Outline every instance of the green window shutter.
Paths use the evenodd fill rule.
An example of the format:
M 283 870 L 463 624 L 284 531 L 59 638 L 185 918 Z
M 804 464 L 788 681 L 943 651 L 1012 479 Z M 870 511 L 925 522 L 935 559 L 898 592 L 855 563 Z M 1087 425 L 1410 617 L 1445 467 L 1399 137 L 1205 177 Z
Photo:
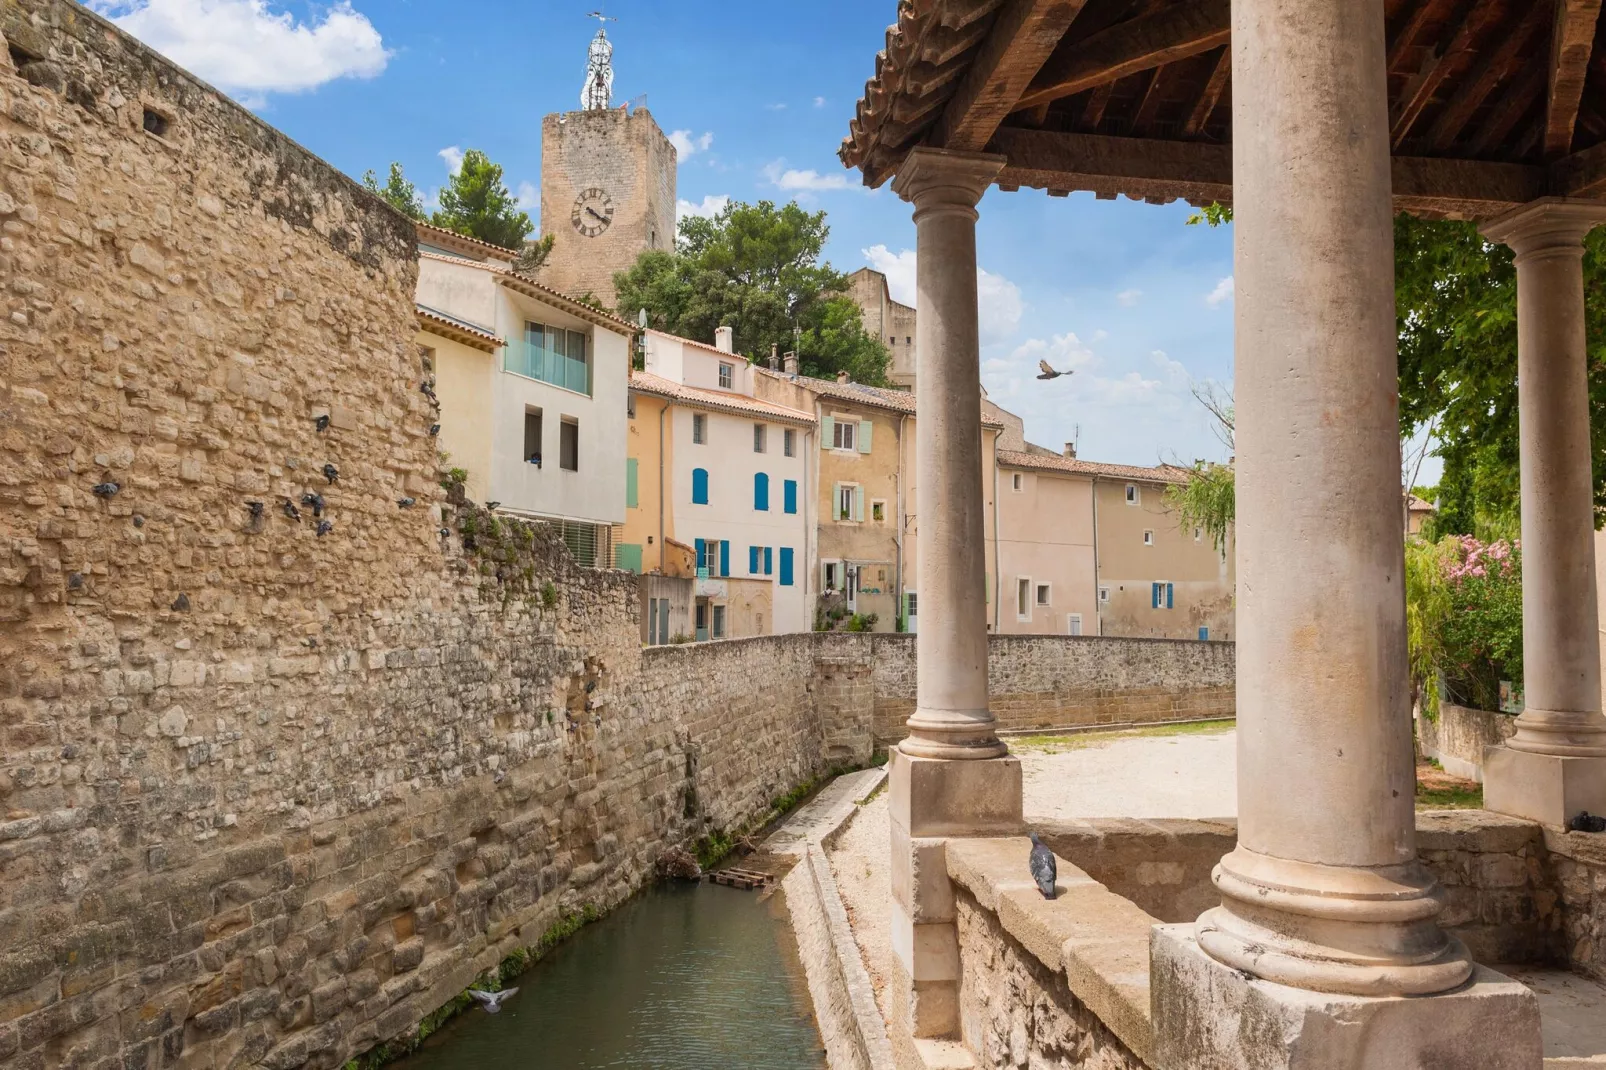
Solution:
M 873 422 L 867 418 L 859 421 L 858 428 L 857 449 L 862 454 L 871 454 Z
M 627 458 L 626 481 L 626 508 L 635 508 L 639 506 L 638 489 L 638 458 Z
M 821 449 L 827 449 L 832 448 L 834 433 L 834 418 L 827 416 L 822 419 Z
M 639 544 L 621 544 L 617 546 L 615 567 L 639 574 L 643 572 L 643 547 Z
M 833 522 L 839 521 L 843 519 L 840 512 L 841 495 L 842 487 L 841 483 L 833 483 L 830 510 L 831 508 L 831 518 Z
M 853 513 L 853 520 L 861 522 L 864 520 L 864 496 L 862 487 L 856 487 L 854 490 Z

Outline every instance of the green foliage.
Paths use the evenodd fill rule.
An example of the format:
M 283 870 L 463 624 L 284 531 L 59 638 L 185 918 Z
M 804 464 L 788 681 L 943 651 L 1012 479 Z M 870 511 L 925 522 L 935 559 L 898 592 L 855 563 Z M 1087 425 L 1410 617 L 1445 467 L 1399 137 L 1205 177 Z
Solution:
M 1235 473 L 1232 465 L 1200 462 L 1194 466 L 1191 477 L 1186 482 L 1168 485 L 1164 499 L 1177 510 L 1182 526 L 1200 526 L 1210 537 L 1218 553 L 1224 553 L 1235 521 Z
M 849 618 L 845 627 L 845 631 L 857 633 L 871 632 L 879 619 L 878 615 L 873 613 L 868 615 L 855 613 Z
M 449 470 L 445 479 L 441 480 L 441 487 L 449 491 L 456 487 L 462 487 L 466 485 L 468 474 L 464 468 L 454 467 Z
M 516 271 L 529 275 L 535 274 L 547 261 L 555 244 L 555 235 L 549 234 L 539 240 L 525 245 L 513 261 L 513 266 Z
M 415 221 L 422 222 L 426 219 L 423 207 L 423 201 L 414 184 L 406 179 L 400 162 L 390 162 L 387 182 L 381 187 L 373 170 L 366 171 L 362 180 L 364 187 Z
M 503 181 L 503 169 L 490 161 L 482 151 L 471 149 L 464 154 L 461 166 L 440 193 L 440 208 L 431 218 L 433 225 L 514 251 L 521 250 L 534 225 L 526 213 L 518 208 L 516 200 Z
M 558 599 L 557 590 L 553 582 L 549 580 L 542 584 L 540 594 L 543 607 L 549 609 L 554 608 L 557 604 Z
M 695 852 L 699 865 L 706 871 L 716 866 L 736 848 L 736 839 L 723 831 L 715 831 L 699 839 L 695 846 Z
M 1413 539 L 1406 548 L 1407 639 L 1411 673 L 1425 712 L 1435 718 L 1443 698 L 1477 709 L 1499 710 L 1499 681 L 1507 680 L 1520 690 L 1523 680 L 1521 549 L 1503 541 L 1484 543 L 1470 536 L 1447 536 L 1436 543 Z M 1441 680 L 1449 694 L 1440 695 Z
M 1482 784 L 1473 784 L 1468 787 L 1455 786 L 1440 788 L 1431 788 L 1419 783 L 1415 795 L 1416 807 L 1424 809 L 1482 809 L 1484 805 L 1484 793 Z
M 615 275 L 619 315 L 633 322 L 644 307 L 651 327 L 712 344 L 717 326 L 732 326 L 738 352 L 754 361 L 767 361 L 772 345 L 799 354 L 799 370 L 808 376 L 831 377 L 844 370 L 857 382 L 885 386 L 890 354 L 882 340 L 864 331 L 860 311 L 847 294 L 847 278 L 820 258 L 829 232 L 824 212 L 807 213 L 794 202 L 778 208 L 772 201 L 754 204 L 732 203 L 713 219 L 691 216 L 682 220 L 675 252 L 645 251 L 630 270 Z

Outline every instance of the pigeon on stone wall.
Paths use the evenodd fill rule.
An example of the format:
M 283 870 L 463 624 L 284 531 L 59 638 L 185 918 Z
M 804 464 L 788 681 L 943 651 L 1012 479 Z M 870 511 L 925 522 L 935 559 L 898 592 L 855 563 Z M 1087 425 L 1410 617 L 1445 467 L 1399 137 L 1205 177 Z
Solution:
M 92 489 L 92 493 L 104 499 L 108 499 L 114 496 L 120 491 L 121 487 L 119 483 L 107 481 L 96 485 Z
M 317 537 L 322 537 L 330 533 L 334 527 L 333 523 L 326 519 L 319 522 L 316 531 Z
M 319 494 L 309 492 L 302 495 L 301 503 L 312 508 L 315 517 L 322 517 L 326 504 L 325 499 Z
M 330 425 L 330 416 L 326 414 L 319 414 L 315 419 L 316 430 L 321 433 L 326 431 Z
M 335 465 L 331 463 L 326 463 L 323 467 L 322 471 L 330 485 L 334 484 L 339 479 L 339 472 Z
M 408 496 L 397 500 L 398 507 L 402 509 L 408 509 L 413 507 L 416 503 L 416 498 Z
M 1034 831 L 1028 834 L 1033 845 L 1029 857 L 1029 870 L 1040 891 L 1044 897 L 1053 900 L 1056 896 L 1057 863 L 1055 857 L 1048 847 L 1042 843 Z
M 440 434 L 441 425 L 438 423 L 433 423 L 429 429 L 429 435 L 432 437 L 436 437 Z
M 287 498 L 282 504 L 282 510 L 285 516 L 294 521 L 299 522 L 301 518 L 300 512 L 292 501 Z
M 1568 830 L 1576 832 L 1599 833 L 1606 832 L 1606 817 L 1593 815 L 1584 809 L 1568 823 Z
M 489 1014 L 499 1013 L 501 1004 L 520 990 L 515 987 L 496 992 L 488 992 L 472 989 L 468 989 L 468 994 L 481 1004 Z

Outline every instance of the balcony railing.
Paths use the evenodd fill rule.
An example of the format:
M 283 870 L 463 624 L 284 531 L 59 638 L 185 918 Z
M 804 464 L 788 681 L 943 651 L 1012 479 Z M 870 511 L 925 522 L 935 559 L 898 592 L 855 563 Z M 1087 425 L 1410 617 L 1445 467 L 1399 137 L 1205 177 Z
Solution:
M 580 351 L 580 356 L 571 356 L 548 344 L 553 340 L 553 334 L 538 335 L 540 342 L 530 339 L 511 339 L 504 348 L 504 370 L 589 396 L 592 388 L 590 363 L 584 352 L 583 335 L 568 331 L 568 337 Z

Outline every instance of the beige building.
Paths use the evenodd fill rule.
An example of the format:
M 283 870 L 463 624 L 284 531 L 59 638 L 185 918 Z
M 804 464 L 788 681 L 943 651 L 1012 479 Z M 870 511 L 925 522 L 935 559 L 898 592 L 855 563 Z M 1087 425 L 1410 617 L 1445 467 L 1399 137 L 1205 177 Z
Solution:
M 997 540 L 1002 597 L 995 613 L 996 631 L 1006 633 L 1091 635 L 1100 634 L 1093 499 L 1094 478 L 1083 466 L 1047 451 L 1031 452 L 998 449 Z
M 898 387 L 913 388 L 916 371 L 914 346 L 916 319 L 916 309 L 892 299 L 885 274 L 865 266 L 848 276 L 849 295 L 861 309 L 865 331 L 882 339 L 889 349 L 892 359 L 888 372 L 888 380 Z

